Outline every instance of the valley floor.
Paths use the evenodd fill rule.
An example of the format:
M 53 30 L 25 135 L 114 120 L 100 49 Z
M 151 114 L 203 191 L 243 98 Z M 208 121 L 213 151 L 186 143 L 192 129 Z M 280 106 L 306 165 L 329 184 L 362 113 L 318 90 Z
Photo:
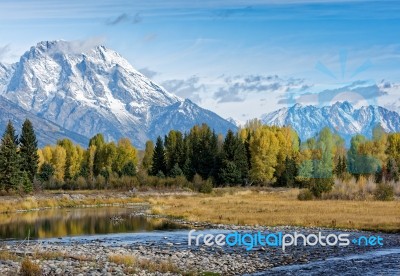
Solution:
M 297 231 L 307 235 L 320 231 L 326 234 L 330 233 L 347 232 L 353 237 L 365 235 L 379 235 L 384 238 L 384 246 L 373 247 L 352 245 L 345 247 L 332 246 L 328 247 L 312 246 L 289 247 L 285 252 L 280 248 L 258 246 L 248 252 L 242 247 L 208 247 L 203 245 L 198 247 L 188 246 L 188 230 L 121 234 L 74 237 L 65 237 L 27 242 L 15 241 L 0 241 L 0 275 L 15 275 L 20 272 L 23 261 L 29 259 L 27 269 L 33 270 L 39 266 L 43 274 L 50 275 L 229 275 L 264 273 L 280 275 L 290 275 L 295 271 L 304 275 L 315 270 L 321 273 L 333 273 L 340 263 L 343 272 L 353 268 L 353 275 L 400 272 L 400 219 L 399 214 L 400 200 L 390 202 L 327 200 L 301 201 L 297 200 L 298 189 L 281 189 L 259 188 L 246 189 L 232 188 L 214 189 L 213 194 L 197 194 L 186 191 L 133 191 L 129 192 L 111 191 L 89 191 L 71 192 L 49 191 L 29 197 L 7 196 L 0 197 L 0 211 L 12 213 L 18 211 L 46 208 L 143 204 L 148 206 L 147 211 L 139 211 L 135 216 L 152 217 L 168 217 L 173 221 L 207 233 L 225 233 L 232 231 L 292 232 Z M 377 267 L 375 261 L 379 257 L 384 263 Z M 359 230 L 368 230 L 377 232 L 365 232 Z
M 256 226 L 260 225 L 269 226 L 282 226 L 289 225 L 294 226 L 311 227 L 339 228 L 400 233 L 400 227 L 400 200 L 388 201 L 377 201 L 323 200 L 301 201 L 297 199 L 299 189 L 253 188 L 222 188 L 214 190 L 212 194 L 200 194 L 182 190 L 146 191 L 132 191 L 128 192 L 114 191 L 48 191 L 27 197 L 13 196 L 0 196 L 0 213 L 8 213 L 49 208 L 91 207 L 113 205 L 125 205 L 141 203 L 150 204 L 152 214 L 161 215 L 183 219 L 194 222 L 206 222 L 219 224 Z

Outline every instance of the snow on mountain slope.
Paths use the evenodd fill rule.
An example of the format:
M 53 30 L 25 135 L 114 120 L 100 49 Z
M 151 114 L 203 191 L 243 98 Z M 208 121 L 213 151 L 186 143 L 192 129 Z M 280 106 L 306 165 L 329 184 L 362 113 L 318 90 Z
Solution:
M 122 137 L 129 137 L 135 145 L 142 147 L 147 139 L 158 135 L 162 135 L 171 129 L 181 129 L 183 124 L 186 130 L 193 126 L 183 120 L 193 117 L 192 122 L 212 123 L 218 121 L 216 132 L 223 132 L 227 129 L 236 127 L 214 114 L 210 115 L 206 111 L 191 103 L 194 108 L 185 110 L 186 114 L 172 107 L 176 105 L 185 104 L 184 100 L 168 92 L 137 71 L 122 57 L 117 53 L 103 46 L 99 46 L 83 53 L 76 51 L 68 41 L 46 41 L 39 43 L 24 54 L 17 63 L 9 67 L 0 65 L 0 94 L 25 110 L 42 118 L 59 125 L 64 128 L 80 134 L 85 137 L 90 137 L 98 133 L 103 133 L 107 140 L 116 140 Z M 153 116 L 152 110 L 156 110 L 164 116 Z M 155 124 L 169 127 L 154 128 Z M 157 123 L 151 121 L 156 117 Z
M 16 104 L 11 102 L 4 98 L 5 97 L 0 96 L 0 108 L 1 112 L 0 121 L 0 133 L 4 132 L 9 121 L 10 120 L 13 124 L 19 133 L 25 119 L 28 118 L 36 128 L 36 132 L 40 148 L 48 144 L 55 144 L 59 140 L 67 137 L 73 140 L 77 143 L 83 146 L 87 146 L 89 139 L 81 135 L 65 129 L 49 121 L 39 117 L 23 109 Z
M 192 126 L 206 122 L 211 129 L 219 130 L 220 133 L 225 133 L 230 129 L 234 131 L 237 127 L 218 116 L 214 113 L 198 106 L 189 100 L 187 99 L 181 102 L 178 102 L 165 108 L 155 106 L 151 108 L 151 116 L 150 133 L 152 133 L 151 137 L 154 141 L 159 134 L 157 132 L 166 133 L 171 129 L 179 130 L 183 132 L 191 128 Z
M 352 136 L 359 133 L 371 138 L 373 127 L 380 125 L 388 132 L 400 132 L 400 117 L 398 113 L 378 106 L 366 106 L 356 109 L 348 102 L 337 102 L 331 106 L 327 106 L 320 108 L 313 106 L 304 106 L 297 104 L 289 108 L 283 108 L 269 114 L 263 115 L 261 119 L 263 123 L 270 125 L 284 126 L 284 125 L 293 127 L 298 133 L 302 141 L 314 136 L 324 127 L 328 127 L 342 136 L 348 144 Z

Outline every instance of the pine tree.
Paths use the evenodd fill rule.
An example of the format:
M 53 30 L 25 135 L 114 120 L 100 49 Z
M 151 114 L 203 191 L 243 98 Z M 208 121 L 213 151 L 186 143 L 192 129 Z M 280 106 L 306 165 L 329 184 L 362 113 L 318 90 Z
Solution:
M 219 178 L 222 183 L 236 184 L 240 184 L 247 178 L 248 172 L 248 168 L 246 151 L 245 146 L 241 139 L 234 134 L 230 129 L 226 136 L 222 147 L 221 160 L 221 166 L 219 172 Z
M 287 156 L 284 163 L 285 164 L 284 169 L 284 170 L 277 180 L 278 185 L 282 186 L 293 187 L 295 186 L 296 179 L 297 173 L 297 168 L 295 160 L 294 160 L 288 156 Z
M 55 170 L 53 166 L 49 163 L 45 162 L 41 167 L 39 171 L 39 173 L 38 177 L 43 181 L 49 181 L 50 179 L 54 174 Z
M 189 167 L 190 169 L 187 175 L 188 179 L 192 179 L 196 173 L 200 175 L 203 179 L 207 179 L 210 177 L 216 177 L 218 172 L 218 162 L 217 157 L 219 153 L 218 144 L 218 136 L 205 124 L 199 126 L 197 125 L 192 128 L 187 138 L 188 148 Z
M 155 148 L 154 149 L 153 159 L 151 171 L 151 175 L 157 176 L 160 172 L 164 175 L 166 174 L 166 169 L 165 152 L 162 138 L 159 136 L 157 139 Z
M 166 166 L 167 174 L 170 175 L 172 170 L 176 163 L 180 166 L 178 167 L 184 166 L 185 158 L 185 149 L 184 145 L 183 136 L 181 132 L 172 130 L 169 133 L 165 138 L 165 146 Z
M 388 160 L 387 167 L 387 171 L 386 180 L 391 181 L 396 181 L 396 183 L 399 179 L 399 169 L 394 158 L 390 157 Z
M 176 163 L 173 168 L 172 168 L 170 172 L 170 176 L 174 178 L 180 176 L 184 175 L 183 174 L 183 172 L 180 167 L 178 163 Z
M 27 172 L 28 178 L 32 183 L 38 170 L 38 164 L 39 158 L 38 154 L 37 139 L 31 122 L 27 118 L 22 127 L 22 131 L 19 142 L 20 142 L 20 153 L 22 165 L 23 170 Z
M 2 142 L 0 146 L 0 188 L 8 191 L 11 189 L 17 189 L 21 178 L 21 162 L 20 157 L 18 153 L 18 136 L 15 134 L 15 130 L 10 120 L 7 126 L 6 130 L 2 138 Z

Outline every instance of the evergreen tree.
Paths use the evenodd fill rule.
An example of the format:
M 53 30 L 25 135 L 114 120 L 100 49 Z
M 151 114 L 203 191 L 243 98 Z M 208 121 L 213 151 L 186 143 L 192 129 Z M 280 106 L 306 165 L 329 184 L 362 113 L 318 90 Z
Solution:
M 248 172 L 248 168 L 246 151 L 245 146 L 241 139 L 237 136 L 230 130 L 229 130 L 225 138 L 222 148 L 221 159 L 221 166 L 219 176 L 219 178 L 222 183 L 237 184 L 241 184 L 247 178 Z
M 242 177 L 240 170 L 237 168 L 236 164 L 232 161 L 227 160 L 223 160 L 222 162 L 222 166 L 220 170 L 219 177 L 224 184 L 236 184 L 241 183 Z
M 180 176 L 184 175 L 183 174 L 183 172 L 178 163 L 176 163 L 173 168 L 172 168 L 170 172 L 170 176 L 174 178 Z
M 17 189 L 18 186 L 21 179 L 21 161 L 18 152 L 18 137 L 15 133 L 15 130 L 10 120 L 7 126 L 6 130 L 2 138 L 2 141 L 0 147 L 0 181 L 1 189 L 5 189 L 7 192 L 11 189 Z
M 29 177 L 27 172 L 23 170 L 21 178 L 20 182 L 21 180 L 20 186 L 21 184 L 21 190 L 25 193 L 31 193 L 33 190 L 33 184 Z
M 295 160 L 294 160 L 288 156 L 287 156 L 284 163 L 285 163 L 284 170 L 277 180 L 277 184 L 280 186 L 294 187 L 295 185 L 297 173 L 297 166 Z
M 388 159 L 387 168 L 386 180 L 391 181 L 399 181 L 399 169 L 396 162 L 394 158 L 391 157 Z
M 346 171 L 346 161 L 345 157 L 343 157 L 339 156 L 335 169 L 335 175 L 340 178 L 344 178 L 343 177 Z
M 197 125 L 192 128 L 187 138 L 188 148 L 189 167 L 190 169 L 187 176 L 191 180 L 197 172 L 203 179 L 207 179 L 210 177 L 216 177 L 218 173 L 218 158 L 219 153 L 218 144 L 218 136 L 205 124 L 199 126 Z
M 23 170 L 26 171 L 28 178 L 32 183 L 38 170 L 38 162 L 39 160 L 36 136 L 31 122 L 27 118 L 22 127 L 22 131 L 19 142 L 20 142 L 20 154 L 22 165 Z
M 151 175 L 157 176 L 160 172 L 165 176 L 166 172 L 166 169 L 165 152 L 162 138 L 159 136 L 157 139 L 155 148 L 154 149 L 152 166 L 151 171 Z
M 183 136 L 181 132 L 172 130 L 169 133 L 165 138 L 165 148 L 166 170 L 168 175 L 170 175 L 170 172 L 177 163 L 179 167 L 184 166 L 185 158 L 185 150 L 184 145 Z
M 49 181 L 52 176 L 54 175 L 55 171 L 54 167 L 49 163 L 45 162 L 41 167 L 39 171 L 39 173 L 38 177 L 43 181 Z

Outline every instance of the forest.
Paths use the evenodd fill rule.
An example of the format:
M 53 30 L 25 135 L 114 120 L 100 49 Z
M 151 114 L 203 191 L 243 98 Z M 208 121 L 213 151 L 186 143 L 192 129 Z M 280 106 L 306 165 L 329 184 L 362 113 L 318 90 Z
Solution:
M 13 124 L 9 122 L 3 135 L 0 146 L 0 193 L 5 194 L 14 192 L 21 193 L 30 193 L 46 189 L 63 189 L 67 190 L 88 189 L 151 189 L 184 188 L 206 193 L 211 192 L 213 187 L 234 186 L 264 186 L 305 188 L 299 193 L 299 199 L 305 200 L 314 198 L 365 199 L 371 197 L 382 200 L 389 200 L 400 193 L 399 177 L 400 151 L 400 133 L 386 133 L 379 125 L 374 128 L 371 140 L 359 134 L 352 137 L 350 147 L 346 148 L 344 140 L 328 128 L 324 128 L 312 138 L 302 142 L 291 127 L 264 126 L 259 120 L 254 119 L 249 121 L 236 132 L 230 131 L 224 136 L 216 133 L 206 125 L 196 125 L 186 133 L 172 130 L 164 137 L 158 137 L 156 141 L 147 141 L 144 151 L 140 151 L 133 146 L 128 138 L 123 138 L 116 142 L 106 142 L 102 134 L 98 134 L 91 138 L 86 149 L 67 139 L 60 140 L 54 145 L 48 145 L 39 149 L 34 128 L 29 120 L 25 121 L 22 127 L 21 134 L 17 135 Z

